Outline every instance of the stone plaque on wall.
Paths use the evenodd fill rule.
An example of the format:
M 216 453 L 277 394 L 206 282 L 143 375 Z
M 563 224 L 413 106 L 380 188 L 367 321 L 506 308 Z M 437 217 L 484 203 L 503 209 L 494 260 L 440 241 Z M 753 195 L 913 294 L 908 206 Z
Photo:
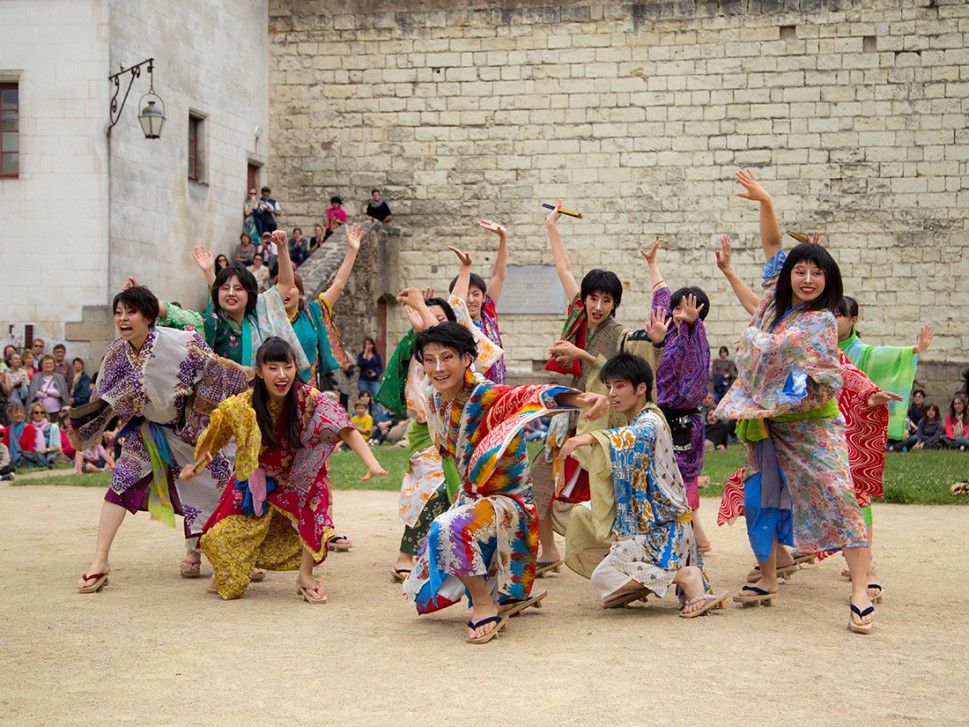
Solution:
M 506 272 L 506 277 L 497 306 L 498 314 L 564 314 L 567 309 L 567 302 L 554 265 L 508 265 Z

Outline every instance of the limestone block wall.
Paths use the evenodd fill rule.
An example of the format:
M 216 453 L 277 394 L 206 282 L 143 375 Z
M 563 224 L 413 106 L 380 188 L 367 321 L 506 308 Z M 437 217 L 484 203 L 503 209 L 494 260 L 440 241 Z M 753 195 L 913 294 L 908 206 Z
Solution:
M 721 233 L 735 237 L 735 266 L 752 285 L 759 280 L 758 210 L 735 195 L 734 171 L 752 167 L 775 198 L 784 229 L 821 229 L 842 268 L 847 291 L 860 299 L 865 337 L 875 343 L 914 343 L 919 321 L 932 321 L 938 335 L 925 361 L 965 361 L 969 334 L 961 320 L 969 302 L 966 286 L 969 209 L 969 7 L 961 0 L 738 0 L 624 4 L 577 2 L 540 4 L 473 0 L 458 7 L 440 0 L 371 0 L 365 3 L 271 0 L 270 7 L 273 179 L 290 206 L 310 212 L 332 193 L 362 201 L 374 186 L 382 188 L 406 234 L 401 240 L 398 278 L 408 284 L 444 286 L 457 269 L 447 243 L 469 246 L 487 278 L 494 243 L 473 226 L 478 216 L 500 220 L 509 228 L 514 264 L 551 263 L 540 204 L 561 197 L 585 218 L 560 224 L 578 278 L 594 266 L 617 270 L 626 287 L 619 318 L 631 324 L 644 321 L 650 285 L 637 249 L 659 236 L 666 241 L 660 264 L 671 285 L 700 284 L 713 300 L 708 325 L 711 346 L 733 343 L 746 319 L 715 268 L 712 250 Z M 538 365 L 562 324 L 559 316 L 516 315 L 502 321 L 512 371 L 525 373 Z

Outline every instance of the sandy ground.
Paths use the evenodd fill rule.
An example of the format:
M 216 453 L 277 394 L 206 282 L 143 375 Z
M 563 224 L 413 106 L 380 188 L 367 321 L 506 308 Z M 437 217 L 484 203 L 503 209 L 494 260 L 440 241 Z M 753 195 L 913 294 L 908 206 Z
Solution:
M 677 619 L 675 597 L 622 611 L 602 611 L 588 581 L 568 571 L 536 582 L 537 589 L 547 589 L 546 607 L 513 620 L 499 639 L 481 647 L 464 644 L 466 611 L 460 606 L 420 619 L 390 581 L 389 567 L 401 535 L 393 492 L 336 492 L 337 523 L 358 544 L 349 554 L 333 554 L 318 570 L 329 592 L 329 604 L 313 607 L 297 598 L 294 573 L 272 573 L 237 602 L 224 602 L 205 591 L 206 580 L 182 580 L 176 568 L 182 553 L 180 534 L 142 516 L 127 519 L 114 546 L 111 583 L 101 594 L 79 596 L 72 585 L 89 562 L 102 495 L 98 489 L 1 486 L 0 507 L 4 521 L 0 560 L 5 585 L 0 592 L 0 723 L 22 725 L 382 724 L 527 722 L 531 724 L 873 724 L 957 724 L 969 721 L 966 673 L 969 656 L 964 604 L 969 545 L 965 508 L 876 505 L 881 580 L 886 592 L 872 636 L 852 635 L 846 630 L 848 586 L 840 577 L 840 557 L 804 569 L 783 586 L 773 608 L 731 608 L 698 620 Z M 716 545 L 706 564 L 715 588 L 736 590 L 750 563 L 743 526 L 714 530 L 712 499 L 701 510 Z

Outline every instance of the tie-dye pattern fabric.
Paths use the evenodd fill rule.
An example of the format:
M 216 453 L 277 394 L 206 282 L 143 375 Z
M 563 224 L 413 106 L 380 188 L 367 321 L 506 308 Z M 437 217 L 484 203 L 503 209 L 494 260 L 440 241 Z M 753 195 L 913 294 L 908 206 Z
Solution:
M 487 382 L 480 378 L 469 381 L 453 401 L 444 403 L 438 393 L 430 397 L 429 426 L 444 456 L 453 457 L 464 486 L 450 509 L 435 519 L 410 577 L 404 584 L 404 594 L 417 605 L 419 614 L 435 611 L 460 601 L 465 589 L 459 578 L 484 575 L 494 597 L 499 603 L 525 599 L 530 592 L 534 576 L 538 542 L 537 518 L 526 476 L 527 454 L 521 430 L 534 417 L 561 408 L 553 397 L 573 390 L 556 386 L 528 386 L 513 388 Z

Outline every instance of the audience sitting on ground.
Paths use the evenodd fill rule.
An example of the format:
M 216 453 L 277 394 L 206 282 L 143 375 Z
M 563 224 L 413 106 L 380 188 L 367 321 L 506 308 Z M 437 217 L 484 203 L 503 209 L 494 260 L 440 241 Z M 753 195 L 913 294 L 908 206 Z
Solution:
M 713 409 L 709 409 L 706 413 L 705 446 L 705 451 L 718 450 L 726 450 L 732 429 L 731 423 L 718 417 Z
M 342 207 L 342 199 L 338 196 L 333 196 L 330 201 L 331 205 L 326 211 L 327 230 L 323 239 L 324 241 L 330 237 L 341 225 L 347 224 L 347 216 L 345 211 Z
M 939 407 L 933 403 L 926 403 L 925 412 L 917 426 L 915 435 L 907 438 L 901 442 L 889 446 L 889 451 L 900 451 L 905 452 L 910 450 L 933 449 L 945 448 L 942 439 L 945 431 Z
M 253 264 L 247 268 L 252 273 L 256 280 L 258 287 L 258 293 L 263 293 L 270 289 L 272 283 L 269 269 L 264 263 L 262 254 L 257 252 L 253 258 Z
M 253 257 L 256 252 L 255 246 L 251 244 L 250 236 L 244 232 L 240 236 L 240 243 L 235 249 L 233 258 L 235 266 L 242 267 L 247 267 L 253 264 Z
M 115 461 L 111 453 L 105 448 L 103 437 L 102 442 L 95 445 L 88 449 L 78 453 L 75 459 L 75 472 L 79 474 L 91 472 L 104 472 L 113 470 L 115 467 Z
M 966 394 L 960 391 L 956 393 L 951 401 L 945 420 L 945 433 L 941 441 L 947 448 L 958 449 L 962 451 L 969 449 L 969 411 L 966 410 L 969 403 Z
M 386 202 L 382 198 L 380 190 L 374 189 L 371 194 L 371 199 L 366 208 L 364 213 L 366 217 L 377 222 L 386 223 L 392 219 L 392 214 L 390 209 Z
M 309 254 L 307 241 L 303 236 L 301 228 L 297 227 L 293 229 L 293 237 L 289 238 L 288 247 L 292 263 L 297 267 L 303 263 L 307 258 Z

